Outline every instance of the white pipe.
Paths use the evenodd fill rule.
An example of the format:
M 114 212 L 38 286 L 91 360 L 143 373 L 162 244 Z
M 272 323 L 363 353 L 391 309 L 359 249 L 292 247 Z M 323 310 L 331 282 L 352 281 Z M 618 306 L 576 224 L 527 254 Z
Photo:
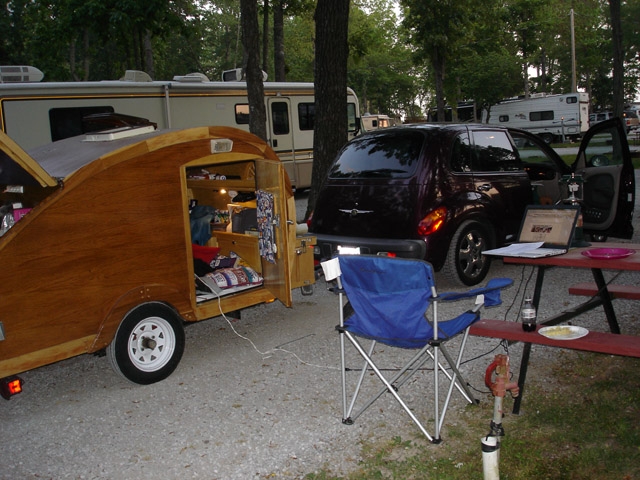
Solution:
M 499 480 L 499 463 L 500 443 L 498 437 L 492 436 L 487 436 L 481 438 L 482 446 L 483 472 L 484 476 L 484 480 Z

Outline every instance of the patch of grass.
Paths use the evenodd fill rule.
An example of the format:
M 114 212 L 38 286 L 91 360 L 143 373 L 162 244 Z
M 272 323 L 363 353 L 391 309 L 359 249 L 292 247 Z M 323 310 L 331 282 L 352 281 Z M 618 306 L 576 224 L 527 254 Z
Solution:
M 522 404 L 521 415 L 511 415 L 512 400 L 505 398 L 503 423 L 506 433 L 500 444 L 500 476 L 501 480 L 548 479 L 567 479 L 576 480 L 609 479 L 632 480 L 640 477 L 640 360 L 636 359 L 567 351 L 563 351 L 552 366 L 534 365 L 545 372 L 539 372 L 537 381 L 529 381 Z M 445 426 L 442 445 L 432 445 L 420 436 L 410 439 L 395 438 L 383 444 L 364 444 L 362 452 L 363 460 L 360 469 L 344 477 L 334 477 L 325 472 L 305 476 L 309 480 L 419 479 L 466 480 L 483 480 L 483 471 L 480 438 L 488 432 L 493 410 L 493 398 L 488 396 L 477 406 L 468 406 L 456 420 L 456 427 Z

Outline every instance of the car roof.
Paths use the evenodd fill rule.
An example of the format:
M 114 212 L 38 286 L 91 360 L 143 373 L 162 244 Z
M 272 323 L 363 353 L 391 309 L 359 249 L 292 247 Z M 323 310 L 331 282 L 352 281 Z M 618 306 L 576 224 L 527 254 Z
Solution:
M 452 133 L 452 132 L 465 131 L 469 128 L 480 129 L 503 130 L 508 130 L 506 127 L 500 126 L 476 123 L 415 123 L 411 124 L 403 124 L 364 133 L 357 138 L 365 136 L 393 135 L 395 133 L 403 131 L 413 131 L 430 132 L 430 133 L 438 131 Z

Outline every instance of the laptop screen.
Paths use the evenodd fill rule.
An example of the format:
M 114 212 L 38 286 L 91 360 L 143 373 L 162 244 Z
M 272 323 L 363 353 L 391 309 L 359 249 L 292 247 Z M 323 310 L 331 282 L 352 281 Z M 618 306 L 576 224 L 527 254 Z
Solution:
M 579 206 L 569 205 L 544 206 L 540 205 L 531 205 L 527 207 L 521 226 L 518 241 L 519 243 L 539 242 L 544 242 L 544 247 L 550 247 L 569 248 L 571 243 L 579 212 Z

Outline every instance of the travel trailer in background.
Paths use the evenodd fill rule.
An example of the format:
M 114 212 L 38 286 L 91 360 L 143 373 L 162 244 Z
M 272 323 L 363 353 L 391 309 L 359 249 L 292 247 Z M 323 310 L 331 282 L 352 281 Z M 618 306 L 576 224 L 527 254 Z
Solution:
M 392 126 L 392 122 L 389 116 L 381 114 L 370 114 L 366 113 L 361 117 L 362 129 L 363 132 L 371 131 Z
M 560 95 L 535 94 L 528 98 L 520 98 L 508 99 L 491 106 L 488 112 L 488 123 L 485 116 L 484 122 L 495 125 L 500 125 L 522 129 L 541 136 L 547 144 L 565 139 L 579 139 L 589 128 L 589 97 L 587 93 L 580 92 Z
M 30 83 L 14 80 L 10 83 L 0 83 L 0 129 L 26 150 L 58 140 L 86 133 L 82 120 L 88 115 L 115 113 L 145 118 L 160 128 L 186 128 L 212 125 L 229 126 L 249 131 L 249 109 L 246 84 L 236 70 L 222 77 L 233 80 L 212 82 L 205 75 L 196 73 L 174 77 L 173 81 L 154 81 L 144 72 L 129 70 L 121 80 L 89 82 L 35 82 L 38 70 L 32 67 L 26 67 Z M 314 106 L 314 87 L 313 83 L 265 82 L 264 87 L 267 121 L 268 142 L 283 163 L 294 188 L 302 189 L 310 187 L 313 156 Z M 351 88 L 346 90 L 349 140 L 359 131 L 359 106 L 357 96 Z

